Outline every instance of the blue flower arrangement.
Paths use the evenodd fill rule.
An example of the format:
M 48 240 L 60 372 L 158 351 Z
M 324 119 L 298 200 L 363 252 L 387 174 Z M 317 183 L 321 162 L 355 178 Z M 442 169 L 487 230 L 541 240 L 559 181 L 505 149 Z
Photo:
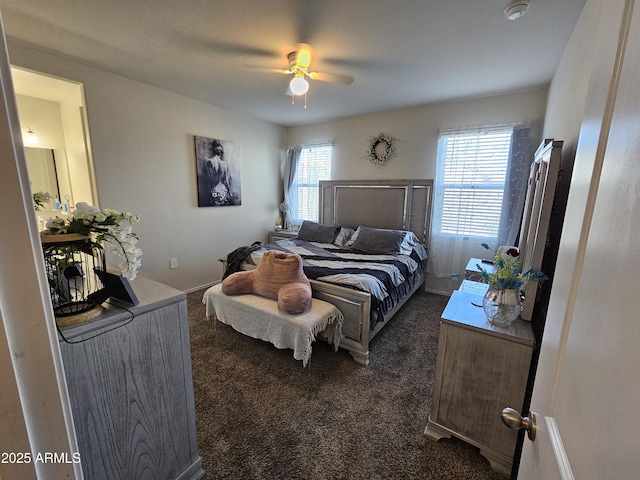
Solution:
M 509 250 L 506 252 L 500 252 L 495 255 L 494 260 L 495 272 L 490 273 L 478 263 L 477 267 L 479 268 L 482 282 L 487 283 L 492 287 L 498 289 L 510 289 L 519 290 L 528 279 L 540 281 L 544 281 L 549 278 L 541 272 L 529 269 L 521 274 L 518 257 L 510 254 Z M 481 245 L 486 249 L 491 250 L 488 244 L 484 243 Z

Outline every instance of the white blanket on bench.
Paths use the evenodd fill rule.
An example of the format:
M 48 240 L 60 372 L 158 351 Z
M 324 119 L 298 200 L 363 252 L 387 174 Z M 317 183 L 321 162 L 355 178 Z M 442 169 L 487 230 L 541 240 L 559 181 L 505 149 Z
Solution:
M 303 368 L 309 362 L 312 350 L 312 344 L 318 334 L 327 328 L 327 339 L 337 352 L 342 335 L 343 315 L 334 305 L 312 297 L 310 309 L 301 314 L 288 314 L 278 309 L 277 301 L 251 294 L 226 295 L 221 292 L 221 283 L 208 288 L 204 295 L 203 302 L 206 306 L 206 317 L 215 317 L 220 321 L 231 326 L 237 331 L 250 337 L 267 341 L 280 349 L 293 348 L 295 360 L 303 360 Z

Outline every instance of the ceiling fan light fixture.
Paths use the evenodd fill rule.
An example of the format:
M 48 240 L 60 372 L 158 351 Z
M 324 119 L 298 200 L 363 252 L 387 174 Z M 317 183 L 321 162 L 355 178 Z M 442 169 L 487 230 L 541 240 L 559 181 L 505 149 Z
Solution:
M 515 20 L 519 18 L 524 15 L 530 4 L 528 0 L 516 0 L 508 4 L 504 11 L 504 13 L 509 20 Z
M 291 81 L 289 85 L 290 91 L 295 95 L 301 95 L 306 94 L 309 88 L 309 84 L 302 74 L 301 76 L 296 75 Z

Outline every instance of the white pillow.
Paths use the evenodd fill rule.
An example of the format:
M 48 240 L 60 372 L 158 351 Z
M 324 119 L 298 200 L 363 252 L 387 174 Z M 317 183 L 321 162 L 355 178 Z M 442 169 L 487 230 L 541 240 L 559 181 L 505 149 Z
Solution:
M 420 242 L 416 235 L 412 232 L 406 231 L 404 239 L 400 246 L 400 254 L 406 255 L 410 255 L 413 249 L 413 247 L 420 244 Z
M 341 246 L 345 246 L 350 239 L 354 232 L 354 230 L 350 228 L 346 227 L 341 227 L 340 230 L 333 243 L 336 245 Z
M 353 233 L 349 238 L 345 245 L 348 246 L 352 246 L 355 241 L 357 238 L 360 232 L 360 225 Z

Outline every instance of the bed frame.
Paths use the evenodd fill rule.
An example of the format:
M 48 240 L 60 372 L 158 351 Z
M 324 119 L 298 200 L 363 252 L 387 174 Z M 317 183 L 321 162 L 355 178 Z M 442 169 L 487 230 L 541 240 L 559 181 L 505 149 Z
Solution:
M 381 180 L 321 181 L 319 196 L 319 222 L 338 225 L 355 229 L 360 225 L 377 228 L 402 229 L 412 231 L 427 247 L 430 228 L 433 180 L 427 179 Z M 314 280 L 311 283 L 314 297 L 336 305 L 344 315 L 343 338 L 339 346 L 348 350 L 356 362 L 365 365 L 369 363 L 369 343 L 404 304 L 425 282 L 424 274 L 408 294 L 376 324 L 374 329 L 370 329 L 371 295 L 367 293 Z

